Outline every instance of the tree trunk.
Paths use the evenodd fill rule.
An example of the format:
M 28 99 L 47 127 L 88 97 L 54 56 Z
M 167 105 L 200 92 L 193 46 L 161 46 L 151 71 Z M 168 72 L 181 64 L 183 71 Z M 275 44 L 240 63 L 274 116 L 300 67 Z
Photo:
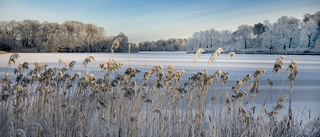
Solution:
M 306 47 L 310 48 L 311 40 L 311 35 L 312 34 L 308 35 L 308 46 Z
M 245 49 L 247 49 L 247 45 L 246 38 L 244 39 L 245 41 Z
M 291 48 L 292 43 L 292 39 L 294 38 L 290 37 L 289 42 L 289 48 Z

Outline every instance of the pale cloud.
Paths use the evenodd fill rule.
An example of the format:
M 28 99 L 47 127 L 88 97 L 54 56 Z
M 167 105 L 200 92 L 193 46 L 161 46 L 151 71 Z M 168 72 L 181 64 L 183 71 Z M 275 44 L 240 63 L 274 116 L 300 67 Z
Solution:
M 180 15 L 173 17 L 175 18 L 179 18 L 193 15 L 199 14 L 206 13 L 216 10 L 217 9 L 206 9 L 208 10 L 203 10 L 190 12 Z

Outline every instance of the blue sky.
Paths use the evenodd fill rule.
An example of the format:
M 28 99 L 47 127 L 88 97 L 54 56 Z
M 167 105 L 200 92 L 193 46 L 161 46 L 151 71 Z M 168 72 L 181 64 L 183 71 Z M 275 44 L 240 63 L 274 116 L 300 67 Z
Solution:
M 148 40 L 157 40 L 162 38 L 166 39 L 171 38 L 186 38 L 191 37 L 194 32 L 213 28 L 217 30 L 236 30 L 239 25 L 246 24 L 252 25 L 267 20 L 274 22 L 279 18 L 284 15 L 301 19 L 305 13 L 309 13 L 313 14 L 320 10 L 320 0 L 89 0 L 0 0 L 0 21 L 18 20 L 21 21 L 27 19 L 37 20 L 41 22 L 45 21 L 62 23 L 68 20 L 75 20 L 87 23 L 92 23 L 105 28 L 107 35 L 116 35 L 122 32 L 128 36 L 130 42 L 138 42 Z

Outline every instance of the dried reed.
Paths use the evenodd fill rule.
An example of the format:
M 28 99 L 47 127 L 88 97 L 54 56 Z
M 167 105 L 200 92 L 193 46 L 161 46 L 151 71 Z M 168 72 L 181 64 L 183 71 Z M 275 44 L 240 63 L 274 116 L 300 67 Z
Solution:
M 293 119 L 291 104 L 293 85 L 298 73 L 297 61 L 292 60 L 287 69 L 288 77 L 290 84 L 289 107 L 288 116 L 278 119 L 279 114 L 285 107 L 287 95 L 280 96 L 272 110 L 267 111 L 263 104 L 262 108 L 257 118 L 255 114 L 255 101 L 261 101 L 255 99 L 260 91 L 260 83 L 261 77 L 266 71 L 260 68 L 251 75 L 247 74 L 244 78 L 238 78 L 234 86 L 228 90 L 227 86 L 230 82 L 230 74 L 226 71 L 216 70 L 213 74 L 206 70 L 202 72 L 192 73 L 189 77 L 188 81 L 184 81 L 184 75 L 188 73 L 183 70 L 175 70 L 175 65 L 169 65 L 165 71 L 161 65 L 155 66 L 143 73 L 141 79 L 133 79 L 141 73 L 139 69 L 130 67 L 119 72 L 124 63 L 112 59 L 103 61 L 98 65 L 99 69 L 104 71 L 105 75 L 95 76 L 88 70 L 81 76 L 81 72 L 74 72 L 76 61 L 64 61 L 66 66 L 62 68 L 51 68 L 37 61 L 29 68 L 28 63 L 20 63 L 14 71 L 16 76 L 15 83 L 11 82 L 9 74 L 5 74 L 1 82 L 2 91 L 0 105 L 0 122 L 1 136 L 293 136 L 297 135 L 308 136 L 316 135 L 320 129 L 316 124 L 299 125 L 297 120 Z M 282 61 L 284 57 L 277 58 L 272 73 L 279 73 L 283 65 Z M 95 57 L 88 56 L 82 64 L 86 67 Z M 274 83 L 269 78 L 266 86 L 274 87 Z M 194 59 L 194 64 L 203 51 L 199 50 Z M 218 57 L 222 50 L 218 50 L 214 56 Z M 252 106 L 248 105 L 248 99 L 252 99 Z M 24 73 L 25 69 L 30 69 L 28 73 Z M 231 58 L 235 56 L 231 51 L 230 54 Z M 219 83 L 219 88 L 214 87 Z M 211 106 L 207 105 L 210 100 Z M 16 62 L 16 57 L 12 62 Z

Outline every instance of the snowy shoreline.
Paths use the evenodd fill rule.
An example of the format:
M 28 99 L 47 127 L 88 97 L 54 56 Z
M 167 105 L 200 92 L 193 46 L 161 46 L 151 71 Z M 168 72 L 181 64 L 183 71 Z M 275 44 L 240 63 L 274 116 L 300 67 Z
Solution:
M 305 53 L 289 52 L 253 52 L 249 51 L 245 52 L 247 51 L 241 52 L 243 51 L 234 52 L 237 54 L 255 54 L 260 55 L 258 54 L 263 55 L 320 55 L 320 52 L 311 52 Z M 195 52 L 193 52 L 188 51 L 188 52 L 185 53 L 189 54 L 195 54 Z M 210 52 L 205 52 L 202 54 L 213 54 Z M 226 53 L 220 53 L 223 54 L 228 54 L 228 52 L 224 52 Z

